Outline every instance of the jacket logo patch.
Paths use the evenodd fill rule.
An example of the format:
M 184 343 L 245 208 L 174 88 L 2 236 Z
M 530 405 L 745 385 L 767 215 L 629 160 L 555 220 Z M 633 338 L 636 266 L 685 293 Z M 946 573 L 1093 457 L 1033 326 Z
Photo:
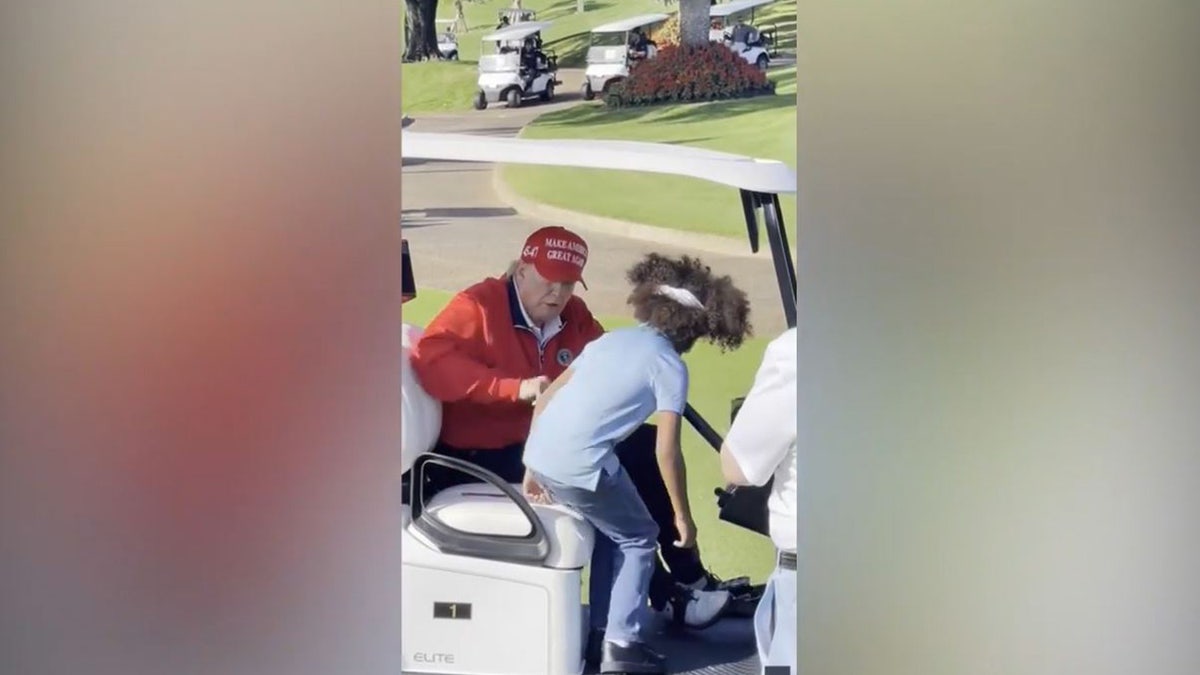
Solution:
M 565 348 L 558 351 L 556 357 L 557 363 L 561 366 L 567 366 L 571 362 L 573 355 L 571 351 Z

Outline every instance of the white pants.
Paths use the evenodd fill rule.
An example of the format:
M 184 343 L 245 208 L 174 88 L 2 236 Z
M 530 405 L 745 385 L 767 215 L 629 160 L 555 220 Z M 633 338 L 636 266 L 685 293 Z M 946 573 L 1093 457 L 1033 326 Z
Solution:
M 797 658 L 797 590 L 795 570 L 783 569 L 777 566 L 767 584 L 754 616 L 755 632 L 758 652 L 764 675 L 767 675 L 766 666 L 788 666 L 790 674 L 795 675 Z

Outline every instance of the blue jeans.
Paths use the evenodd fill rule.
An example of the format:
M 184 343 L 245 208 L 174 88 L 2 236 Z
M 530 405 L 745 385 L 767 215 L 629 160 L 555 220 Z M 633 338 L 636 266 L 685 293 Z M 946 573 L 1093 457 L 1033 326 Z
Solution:
M 656 556 L 658 527 L 649 513 L 624 467 L 611 475 L 603 473 L 595 491 L 564 485 L 533 471 L 534 476 L 556 502 L 572 507 L 595 528 L 595 541 L 592 556 L 589 589 L 591 628 L 606 630 L 605 640 L 638 641 L 648 598 L 648 590 Z

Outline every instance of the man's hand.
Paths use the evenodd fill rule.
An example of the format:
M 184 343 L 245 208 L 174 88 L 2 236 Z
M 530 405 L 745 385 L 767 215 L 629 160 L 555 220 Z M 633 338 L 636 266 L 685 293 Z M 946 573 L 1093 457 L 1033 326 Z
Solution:
M 521 382 L 518 395 L 519 401 L 534 403 L 550 384 L 550 379 L 545 375 L 532 378 L 526 379 Z
M 696 545 L 696 525 L 690 516 L 679 516 L 677 515 L 675 519 L 675 526 L 681 538 L 673 543 L 677 548 L 694 548 Z
M 551 501 L 549 495 L 541 485 L 533 478 L 531 473 L 527 471 L 523 481 L 523 491 L 526 498 L 532 503 L 547 504 Z

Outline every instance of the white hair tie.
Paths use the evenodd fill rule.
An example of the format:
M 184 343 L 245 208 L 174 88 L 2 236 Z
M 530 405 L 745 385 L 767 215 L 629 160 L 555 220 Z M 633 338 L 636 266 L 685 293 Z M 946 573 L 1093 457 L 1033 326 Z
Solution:
M 661 284 L 656 289 L 657 294 L 665 296 L 678 303 L 687 307 L 698 309 L 704 309 L 704 305 L 700 301 L 694 294 L 687 289 Z

